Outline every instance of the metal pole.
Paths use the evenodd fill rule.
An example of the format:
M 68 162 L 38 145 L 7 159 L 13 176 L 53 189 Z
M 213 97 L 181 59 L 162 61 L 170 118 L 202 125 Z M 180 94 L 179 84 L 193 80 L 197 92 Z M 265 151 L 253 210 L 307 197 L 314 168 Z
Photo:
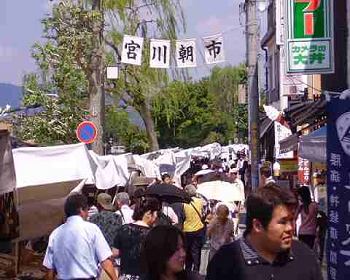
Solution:
M 248 86 L 248 110 L 249 132 L 249 143 L 251 155 L 251 183 L 252 189 L 256 189 L 259 185 L 259 157 L 260 159 L 259 139 L 260 135 L 259 130 L 259 102 L 257 62 L 259 38 L 258 33 L 258 24 L 257 17 L 256 0 L 245 0 L 246 24 L 247 55 Z

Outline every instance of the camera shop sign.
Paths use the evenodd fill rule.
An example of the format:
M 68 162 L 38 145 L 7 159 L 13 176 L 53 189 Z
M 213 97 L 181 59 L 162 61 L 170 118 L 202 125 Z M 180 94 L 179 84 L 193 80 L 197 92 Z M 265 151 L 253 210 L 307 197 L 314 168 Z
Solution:
M 287 34 L 287 61 L 286 68 L 287 73 L 318 74 L 334 73 L 334 57 L 333 34 L 333 0 L 288 0 L 287 11 L 287 26 L 286 30 Z

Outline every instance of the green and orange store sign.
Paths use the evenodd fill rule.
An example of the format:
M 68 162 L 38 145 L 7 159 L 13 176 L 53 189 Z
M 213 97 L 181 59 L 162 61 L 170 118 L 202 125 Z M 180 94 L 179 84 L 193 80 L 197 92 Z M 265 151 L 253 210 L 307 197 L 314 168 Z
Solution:
M 319 74 L 334 73 L 333 26 L 333 0 L 286 0 L 287 6 L 287 23 L 286 27 L 287 37 L 287 73 L 314 74 Z

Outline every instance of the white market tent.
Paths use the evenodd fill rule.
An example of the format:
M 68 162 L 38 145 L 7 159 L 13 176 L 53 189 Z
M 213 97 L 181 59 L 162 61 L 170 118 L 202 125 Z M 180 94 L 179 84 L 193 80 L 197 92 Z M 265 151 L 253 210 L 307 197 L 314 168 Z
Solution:
M 13 150 L 14 165 L 17 179 L 16 187 L 18 196 L 18 210 L 20 222 L 20 239 L 23 240 L 35 238 L 42 236 L 50 232 L 63 221 L 63 206 L 66 196 L 78 186 L 82 188 L 84 184 L 95 184 L 98 189 L 107 189 L 120 184 L 124 185 L 128 178 L 126 157 L 120 156 L 111 156 L 101 157 L 95 154 L 89 152 L 84 144 L 74 144 L 48 147 L 22 148 Z M 40 227 L 35 223 L 40 219 Z
M 152 178 L 160 178 L 162 172 L 170 172 L 177 185 L 181 185 L 181 177 L 190 167 L 191 157 L 200 155 L 212 158 L 218 157 L 222 151 L 222 147 L 217 142 L 206 146 L 182 150 L 178 148 L 172 149 L 166 149 L 143 155 L 136 155 L 128 154 L 116 156 L 111 155 L 100 156 L 88 150 L 85 144 L 77 144 L 46 147 L 31 147 L 12 149 L 13 161 L 16 177 L 12 176 L 12 191 L 15 183 L 18 199 L 18 208 L 20 219 L 20 236 L 21 240 L 39 237 L 49 232 L 62 222 L 63 216 L 63 204 L 66 196 L 78 186 L 81 187 L 85 184 L 94 184 L 99 189 L 105 190 L 116 186 L 127 185 L 129 178 L 128 162 L 130 158 L 134 165 L 144 176 Z M 40 227 L 36 226 L 36 220 L 40 220 Z M 10 188 L 11 184 L 5 185 Z

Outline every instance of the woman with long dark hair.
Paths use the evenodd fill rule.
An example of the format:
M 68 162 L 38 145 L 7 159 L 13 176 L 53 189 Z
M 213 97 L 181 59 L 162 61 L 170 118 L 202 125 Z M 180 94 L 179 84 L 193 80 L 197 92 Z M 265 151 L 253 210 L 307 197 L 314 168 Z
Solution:
M 303 186 L 298 189 L 298 193 L 301 203 L 299 207 L 298 213 L 301 217 L 301 224 L 299 228 L 298 235 L 299 240 L 303 242 L 308 245 L 313 250 L 316 234 L 317 222 L 317 218 L 318 208 L 316 203 L 311 201 L 311 196 L 309 188 L 305 186 Z
M 174 226 L 164 225 L 160 225 L 151 230 L 146 238 L 142 252 L 142 259 L 143 269 L 145 273 L 144 280 L 184 280 L 188 279 L 184 270 L 186 252 L 184 242 L 184 234 L 179 229 Z
M 115 257 L 120 256 L 120 271 L 121 277 L 118 279 L 127 280 L 139 280 L 141 275 L 140 258 L 142 245 L 151 227 L 155 222 L 157 218 L 157 214 L 160 209 L 160 202 L 155 198 L 140 198 L 136 203 L 133 217 L 134 223 L 123 225 L 118 231 L 113 244 L 114 254 Z

